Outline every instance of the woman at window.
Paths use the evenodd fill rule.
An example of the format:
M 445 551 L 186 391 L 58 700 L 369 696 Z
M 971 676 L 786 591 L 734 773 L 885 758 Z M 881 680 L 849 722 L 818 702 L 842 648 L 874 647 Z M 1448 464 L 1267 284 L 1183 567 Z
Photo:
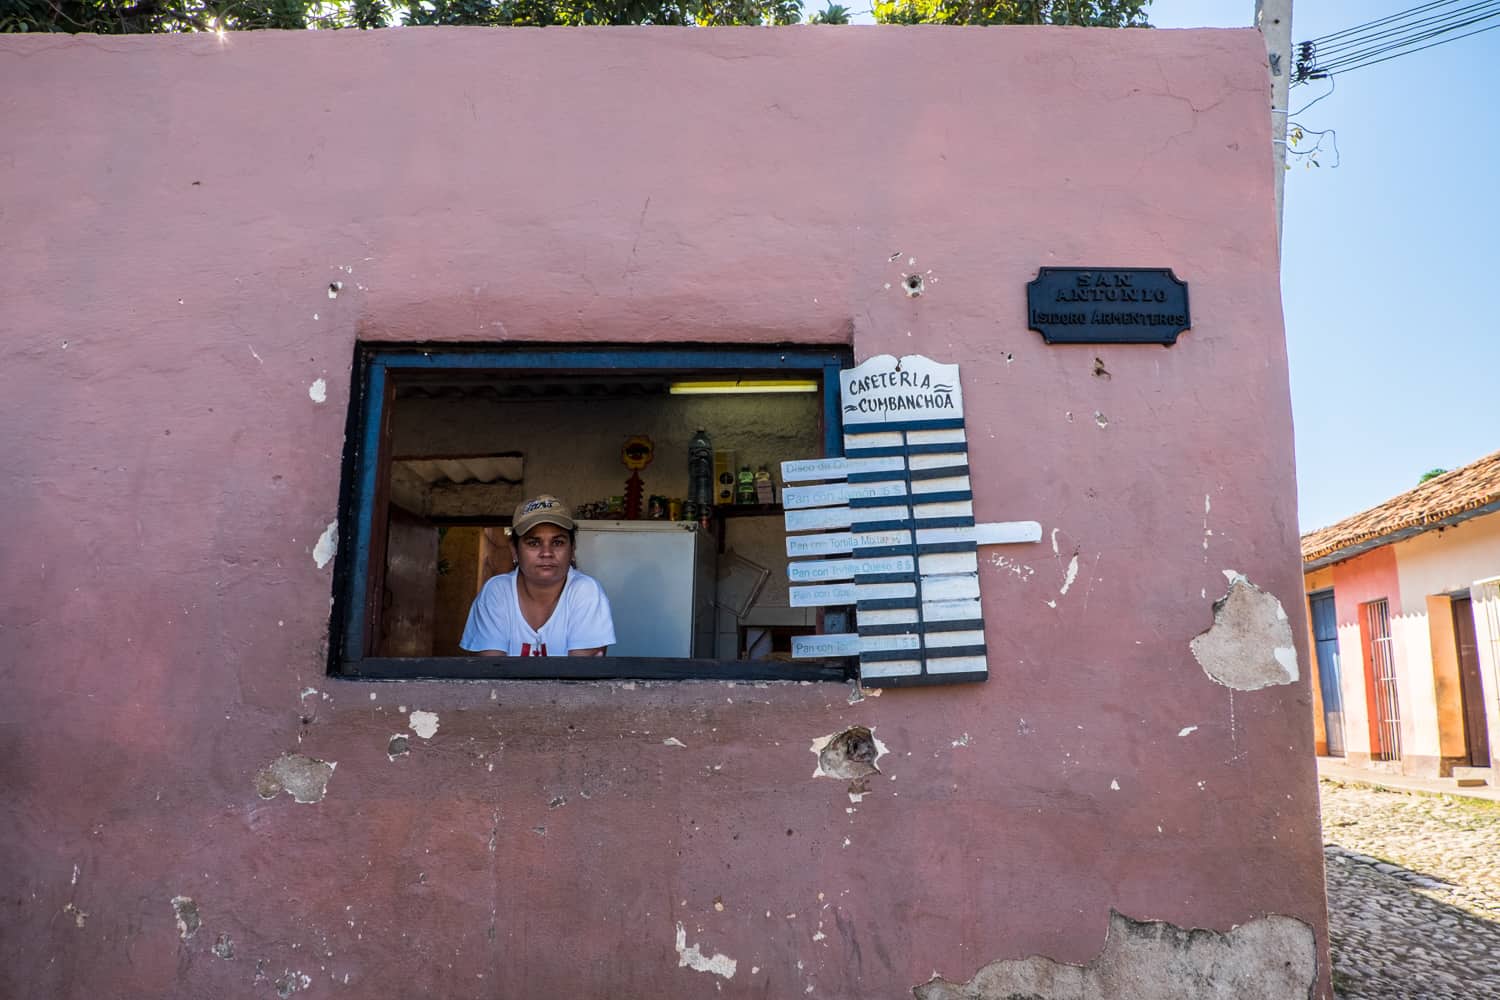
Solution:
M 472 604 L 460 647 L 482 656 L 601 656 L 616 640 L 609 602 L 600 583 L 574 566 L 575 526 L 566 506 L 554 496 L 541 495 L 517 506 L 509 534 L 516 561 L 515 570 L 488 580 Z

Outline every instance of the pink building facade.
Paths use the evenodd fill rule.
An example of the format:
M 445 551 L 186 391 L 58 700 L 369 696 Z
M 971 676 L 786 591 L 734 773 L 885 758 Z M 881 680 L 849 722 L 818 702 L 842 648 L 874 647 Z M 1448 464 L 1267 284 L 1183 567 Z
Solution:
M 1255 31 L 807 29 L 422 30 L 175 37 L 1 39 L 0 245 L 8 539 L 0 554 L 5 783 L 0 994 L 43 996 L 906 996 L 1329 997 L 1325 907 L 1276 242 L 1265 47 Z M 977 550 L 987 681 L 879 691 L 825 672 L 716 680 L 711 663 L 828 621 L 791 606 L 782 565 L 761 591 L 754 630 L 719 617 L 719 648 L 680 679 L 376 678 L 348 667 L 395 634 L 349 624 L 403 606 L 392 554 L 402 490 L 391 461 L 524 453 L 523 492 L 617 493 L 620 443 L 647 422 L 661 452 L 646 479 L 676 495 L 697 411 L 657 410 L 651 376 L 740 351 L 756 371 L 814 355 L 832 366 L 913 353 L 960 365 L 975 518 L 1042 523 L 1042 540 Z M 1042 267 L 1170 268 L 1191 289 L 1192 325 L 1174 344 L 1049 344 L 1027 327 L 1026 287 Z M 525 390 L 526 372 L 395 385 L 391 424 L 366 424 L 372 382 L 359 357 L 552 356 L 540 386 L 608 385 L 595 403 L 540 398 L 520 444 L 481 434 Z M 838 410 L 772 411 L 726 400 L 714 430 L 758 461 L 837 453 Z M 777 550 L 780 522 L 743 518 L 722 529 L 740 556 Z M 457 538 L 498 481 L 469 485 L 435 537 Z M 355 472 L 374 453 L 391 474 L 363 494 Z M 566 369 L 597 347 L 630 371 Z M 389 509 L 386 560 L 372 530 Z M 437 518 L 430 482 L 415 505 Z

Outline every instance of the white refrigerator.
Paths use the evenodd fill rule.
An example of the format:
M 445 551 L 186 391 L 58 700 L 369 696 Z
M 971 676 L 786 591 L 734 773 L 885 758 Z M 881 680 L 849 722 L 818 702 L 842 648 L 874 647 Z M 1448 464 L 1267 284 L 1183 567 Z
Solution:
M 716 547 L 715 537 L 694 523 L 638 520 L 582 520 L 577 522 L 577 567 L 600 582 L 610 602 L 617 640 L 605 655 L 637 657 L 712 658 L 714 654 Z

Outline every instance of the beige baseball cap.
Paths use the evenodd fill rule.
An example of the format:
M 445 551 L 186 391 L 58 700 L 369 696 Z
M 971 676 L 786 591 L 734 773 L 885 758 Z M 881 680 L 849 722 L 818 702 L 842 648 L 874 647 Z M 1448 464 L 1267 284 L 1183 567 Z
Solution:
M 515 508 L 511 528 L 512 535 L 520 539 L 539 524 L 548 523 L 570 531 L 574 529 L 575 524 L 568 512 L 568 506 L 554 496 L 543 494 L 535 498 L 524 501 Z

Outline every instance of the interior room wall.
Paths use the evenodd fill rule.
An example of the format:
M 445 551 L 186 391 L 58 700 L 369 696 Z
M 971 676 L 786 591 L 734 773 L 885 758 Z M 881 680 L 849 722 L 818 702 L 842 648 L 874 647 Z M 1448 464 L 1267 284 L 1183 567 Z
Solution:
M 399 398 L 392 413 L 392 454 L 429 456 L 474 454 L 518 450 L 525 454 L 525 480 L 520 488 L 468 492 L 481 502 L 467 506 L 463 513 L 510 517 L 512 496 L 551 493 L 576 506 L 623 493 L 630 472 L 621 463 L 620 449 L 631 434 L 646 434 L 656 446 L 653 461 L 642 473 L 644 497 L 654 494 L 685 498 L 688 492 L 688 446 L 697 429 L 706 429 L 717 451 L 733 450 L 737 465 L 770 468 L 780 497 L 780 461 L 822 456 L 821 395 L 811 393 L 743 395 L 663 395 L 597 399 L 583 397 L 561 400 L 503 400 L 481 396 Z M 775 614 L 789 608 L 784 529 L 780 516 L 728 518 L 724 548 L 770 569 L 770 575 L 743 623 L 784 624 L 783 619 L 811 620 L 806 611 Z M 720 618 L 721 650 L 732 647 L 735 619 Z M 486 494 L 499 499 L 486 509 L 481 500 Z

